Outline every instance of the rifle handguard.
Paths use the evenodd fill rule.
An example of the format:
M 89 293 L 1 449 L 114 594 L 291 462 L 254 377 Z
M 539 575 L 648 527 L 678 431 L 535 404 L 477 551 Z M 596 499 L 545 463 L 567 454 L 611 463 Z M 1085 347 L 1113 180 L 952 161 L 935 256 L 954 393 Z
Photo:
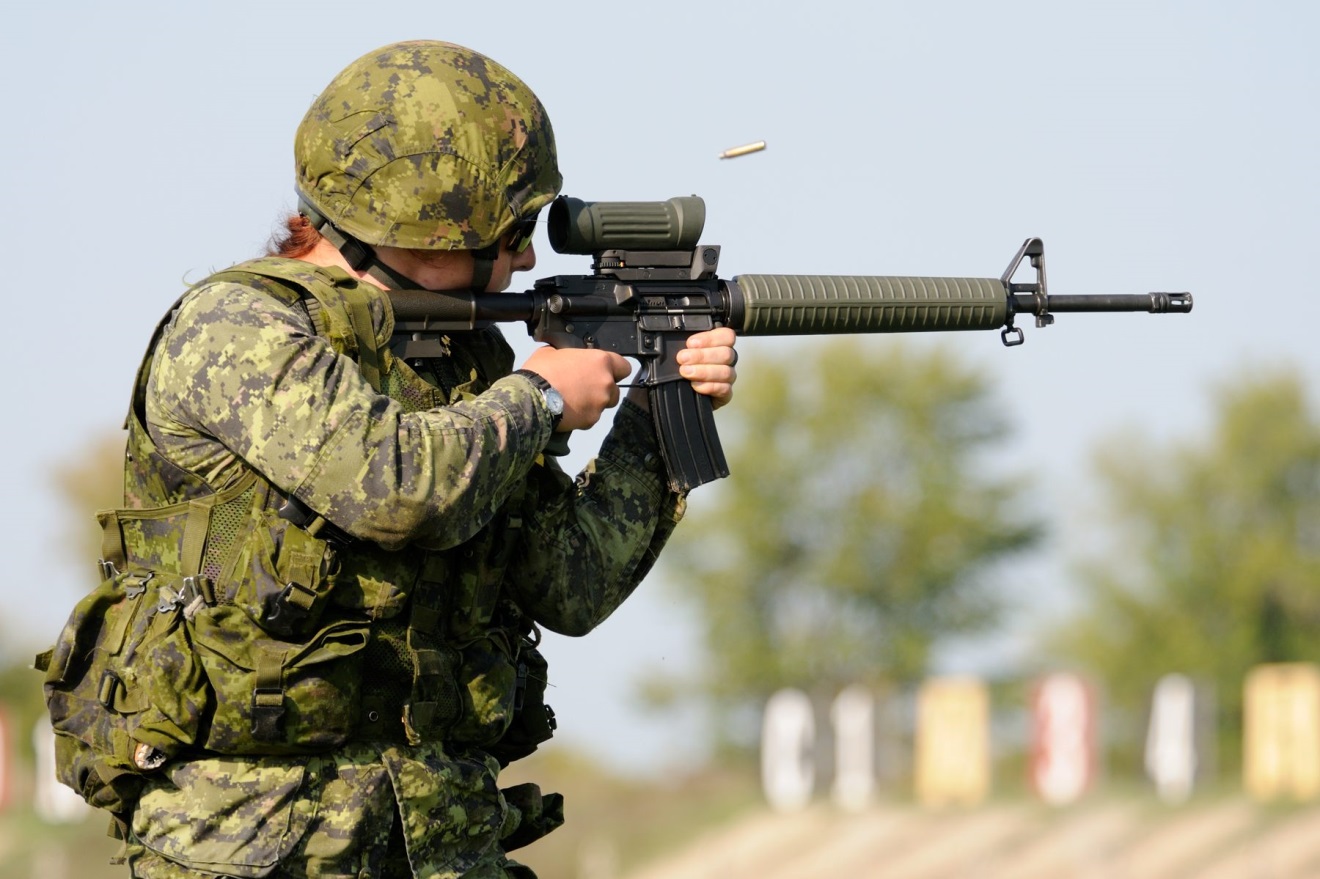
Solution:
M 1008 304 L 1005 285 L 997 279 L 881 276 L 772 275 L 753 274 L 736 276 L 733 280 L 742 295 L 742 315 L 734 325 L 740 335 L 803 335 L 996 329 L 1006 324 Z

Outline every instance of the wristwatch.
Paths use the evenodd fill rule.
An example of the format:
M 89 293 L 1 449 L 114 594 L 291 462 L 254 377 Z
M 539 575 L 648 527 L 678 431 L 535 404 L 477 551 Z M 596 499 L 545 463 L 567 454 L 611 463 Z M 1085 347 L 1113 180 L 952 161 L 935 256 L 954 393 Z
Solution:
M 541 393 L 544 401 L 552 416 L 552 431 L 558 428 L 564 414 L 564 401 L 562 395 L 543 377 L 533 371 L 525 369 L 518 369 L 514 374 L 521 375 L 527 378 Z

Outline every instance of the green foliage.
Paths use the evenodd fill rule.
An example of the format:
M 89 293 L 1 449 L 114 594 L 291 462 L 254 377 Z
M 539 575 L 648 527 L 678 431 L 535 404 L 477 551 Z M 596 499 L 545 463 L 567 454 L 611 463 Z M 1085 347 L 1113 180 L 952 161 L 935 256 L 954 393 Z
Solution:
M 988 393 L 989 379 L 941 348 L 841 338 L 760 359 L 739 383 L 736 403 L 720 413 L 721 431 L 735 476 L 698 498 L 664 559 L 670 574 L 700 608 L 708 658 L 700 681 L 673 690 L 699 693 L 712 707 L 725 734 L 741 711 L 760 704 L 773 690 L 789 685 L 829 694 L 848 684 L 907 684 L 923 677 L 938 639 L 985 630 L 997 621 L 999 608 L 990 594 L 986 574 L 994 562 L 1033 543 L 1038 530 L 1020 515 L 1015 487 L 984 459 L 1006 435 L 1006 426 Z
M 65 541 L 61 548 L 61 556 L 71 555 L 69 546 L 77 549 L 76 562 L 80 571 L 86 571 L 89 585 L 95 582 L 92 564 L 99 555 L 101 536 L 94 517 L 95 511 L 120 505 L 122 501 L 125 436 L 123 431 L 115 431 L 89 439 L 81 456 L 63 463 L 53 474 L 53 482 L 67 514 L 68 532 L 78 539 Z
M 120 505 L 123 493 L 124 434 L 120 430 L 88 438 L 79 455 L 62 462 L 49 475 L 49 482 L 63 509 L 63 522 L 58 538 L 46 550 L 46 556 L 70 578 L 62 577 L 35 600 L 60 610 L 59 622 L 50 626 L 25 626 L 0 617 L 0 663 L 29 662 L 36 649 L 44 649 L 54 641 L 65 618 L 81 595 L 93 588 L 100 579 L 94 564 L 100 555 L 101 535 L 94 514 L 98 510 Z
M 46 550 L 46 555 L 57 568 L 54 572 L 71 576 L 59 578 L 42 593 L 41 602 L 59 611 L 58 623 L 29 626 L 25 620 L 0 617 L 0 663 L 31 663 L 33 652 L 50 646 L 75 602 L 99 583 L 100 575 L 95 563 L 100 556 L 100 528 L 96 527 L 96 510 L 120 505 L 124 492 L 124 432 L 118 431 L 90 438 L 83 446 L 80 454 L 63 462 L 48 475 L 50 487 L 62 508 L 63 517 L 59 535 Z
M 4 712 L 10 726 L 11 734 L 15 739 L 9 745 L 14 749 L 12 753 L 25 765 L 30 765 L 32 760 L 31 731 L 46 712 L 42 693 L 43 675 L 32 668 L 30 659 L 25 663 L 17 663 L 0 668 L 0 711 Z
M 1244 676 L 1254 664 L 1281 661 L 1320 661 L 1320 480 L 1320 427 L 1300 375 L 1284 371 L 1240 377 L 1221 389 L 1214 423 L 1206 433 L 1159 448 L 1143 437 L 1119 437 L 1102 448 L 1098 461 L 1116 546 L 1083 567 L 1090 607 L 1053 640 L 1056 653 L 1091 669 L 1105 684 L 1108 700 L 1119 713 L 1139 719 L 1157 679 L 1168 672 L 1183 672 L 1214 685 L 1226 757 L 1236 755 Z

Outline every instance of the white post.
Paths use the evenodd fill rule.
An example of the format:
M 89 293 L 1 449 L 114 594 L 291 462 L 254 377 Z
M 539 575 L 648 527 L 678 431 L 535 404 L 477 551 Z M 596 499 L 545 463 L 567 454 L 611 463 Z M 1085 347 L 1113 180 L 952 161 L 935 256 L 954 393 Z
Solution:
M 808 805 L 813 793 L 815 781 L 814 753 L 815 739 L 815 724 L 813 708 L 807 694 L 795 689 L 785 689 L 777 692 L 767 702 L 763 719 L 761 767 L 763 790 L 770 807 L 781 812 L 799 811 Z
M 835 771 L 832 789 L 833 800 L 842 810 L 855 812 L 864 810 L 871 804 L 875 786 L 875 701 L 869 690 L 859 685 L 852 685 L 840 692 L 831 707 L 831 717 L 835 747 Z
M 1043 800 L 1052 805 L 1066 805 L 1077 801 L 1088 789 L 1092 780 L 1094 761 L 1094 709 L 1090 689 L 1080 677 L 1066 673 L 1055 673 L 1045 677 L 1037 687 L 1034 702 L 1035 738 L 1036 745 L 1031 768 L 1034 787 Z
M 1196 703 L 1194 686 L 1189 678 L 1181 674 L 1169 674 L 1160 679 L 1154 691 L 1145 755 L 1145 766 L 1160 798 L 1169 804 L 1181 804 L 1189 798 L 1193 789 L 1197 767 L 1195 710 Z

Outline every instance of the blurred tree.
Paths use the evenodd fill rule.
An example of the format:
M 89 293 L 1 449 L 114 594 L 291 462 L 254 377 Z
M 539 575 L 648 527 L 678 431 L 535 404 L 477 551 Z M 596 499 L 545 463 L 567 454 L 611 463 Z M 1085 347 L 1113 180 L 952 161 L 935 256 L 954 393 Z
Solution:
M 87 574 L 89 583 L 94 583 L 93 564 L 99 556 L 101 536 L 93 514 L 98 510 L 122 504 L 125 437 L 123 430 L 92 437 L 80 457 L 66 462 L 55 471 L 53 481 L 68 514 L 68 534 L 76 536 L 75 552 L 69 552 L 69 541 L 62 543 L 60 557 L 72 557 Z
M 1161 449 L 1142 437 L 1120 437 L 1102 446 L 1098 459 L 1114 543 L 1082 567 L 1089 604 L 1081 615 L 1051 638 L 1054 653 L 1088 667 L 1103 683 L 1112 708 L 1134 720 L 1141 718 L 1158 677 L 1174 671 L 1192 675 L 1215 685 L 1223 757 L 1235 764 L 1239 752 L 1243 679 L 1249 667 L 1261 662 L 1320 661 L 1320 423 L 1309 403 L 1303 379 L 1294 371 L 1243 373 L 1219 389 L 1215 419 L 1207 432 Z
M 38 720 L 46 714 L 41 688 L 42 676 L 32 668 L 32 658 L 28 657 L 25 661 L 0 667 L 0 709 L 5 712 L 10 724 L 10 730 L 13 740 L 10 744 L 13 754 L 19 757 L 24 767 L 32 764 L 31 732 Z
M 908 684 L 924 676 L 935 644 L 943 637 L 980 632 L 995 624 L 1001 609 L 989 590 L 986 574 L 995 562 L 1032 544 L 1039 530 L 1021 514 L 1016 486 L 998 466 L 987 466 L 987 456 L 1006 435 L 1006 422 L 989 394 L 990 379 L 939 347 L 840 338 L 759 360 L 739 384 L 737 404 L 720 414 L 720 428 L 735 476 L 700 496 L 663 560 L 668 573 L 700 607 L 707 658 L 698 682 L 654 681 L 648 693 L 656 702 L 680 692 L 699 696 L 712 710 L 723 744 L 736 743 L 738 719 L 755 710 L 779 687 L 793 686 L 830 696 L 847 684 Z
M 82 575 L 76 583 L 79 588 L 91 589 L 97 581 L 94 564 L 100 553 L 100 533 L 93 518 L 96 510 L 116 505 L 122 500 L 124 440 L 123 432 L 115 432 L 93 438 L 80 456 L 65 463 L 54 472 L 52 481 L 67 513 L 67 524 L 63 530 L 68 536 L 50 557 L 68 561 L 75 572 Z M 34 651 L 27 635 L 35 635 L 42 650 L 54 641 L 58 633 L 58 624 L 52 631 L 39 633 L 5 631 L 0 656 L 0 701 L 13 713 L 21 731 L 19 751 L 27 756 L 30 751 L 30 741 L 27 732 L 44 711 L 41 689 L 42 676 L 31 669 Z M 65 611 L 71 612 L 78 595 L 74 592 Z
M 119 505 L 122 501 L 123 463 L 125 436 L 123 432 L 109 432 L 90 438 L 79 456 L 64 461 L 50 476 L 50 482 L 63 508 L 65 518 L 55 545 L 49 548 L 48 556 L 66 566 L 73 578 L 58 577 L 42 594 L 41 600 L 59 608 L 61 622 L 81 596 L 98 582 L 99 574 L 94 564 L 101 554 L 101 535 L 94 516 L 95 511 Z M 58 635 L 59 623 L 49 628 L 7 629 L 0 619 L 0 662 L 29 662 L 35 649 L 47 647 Z M 33 674 L 33 681 L 39 684 L 39 678 Z

